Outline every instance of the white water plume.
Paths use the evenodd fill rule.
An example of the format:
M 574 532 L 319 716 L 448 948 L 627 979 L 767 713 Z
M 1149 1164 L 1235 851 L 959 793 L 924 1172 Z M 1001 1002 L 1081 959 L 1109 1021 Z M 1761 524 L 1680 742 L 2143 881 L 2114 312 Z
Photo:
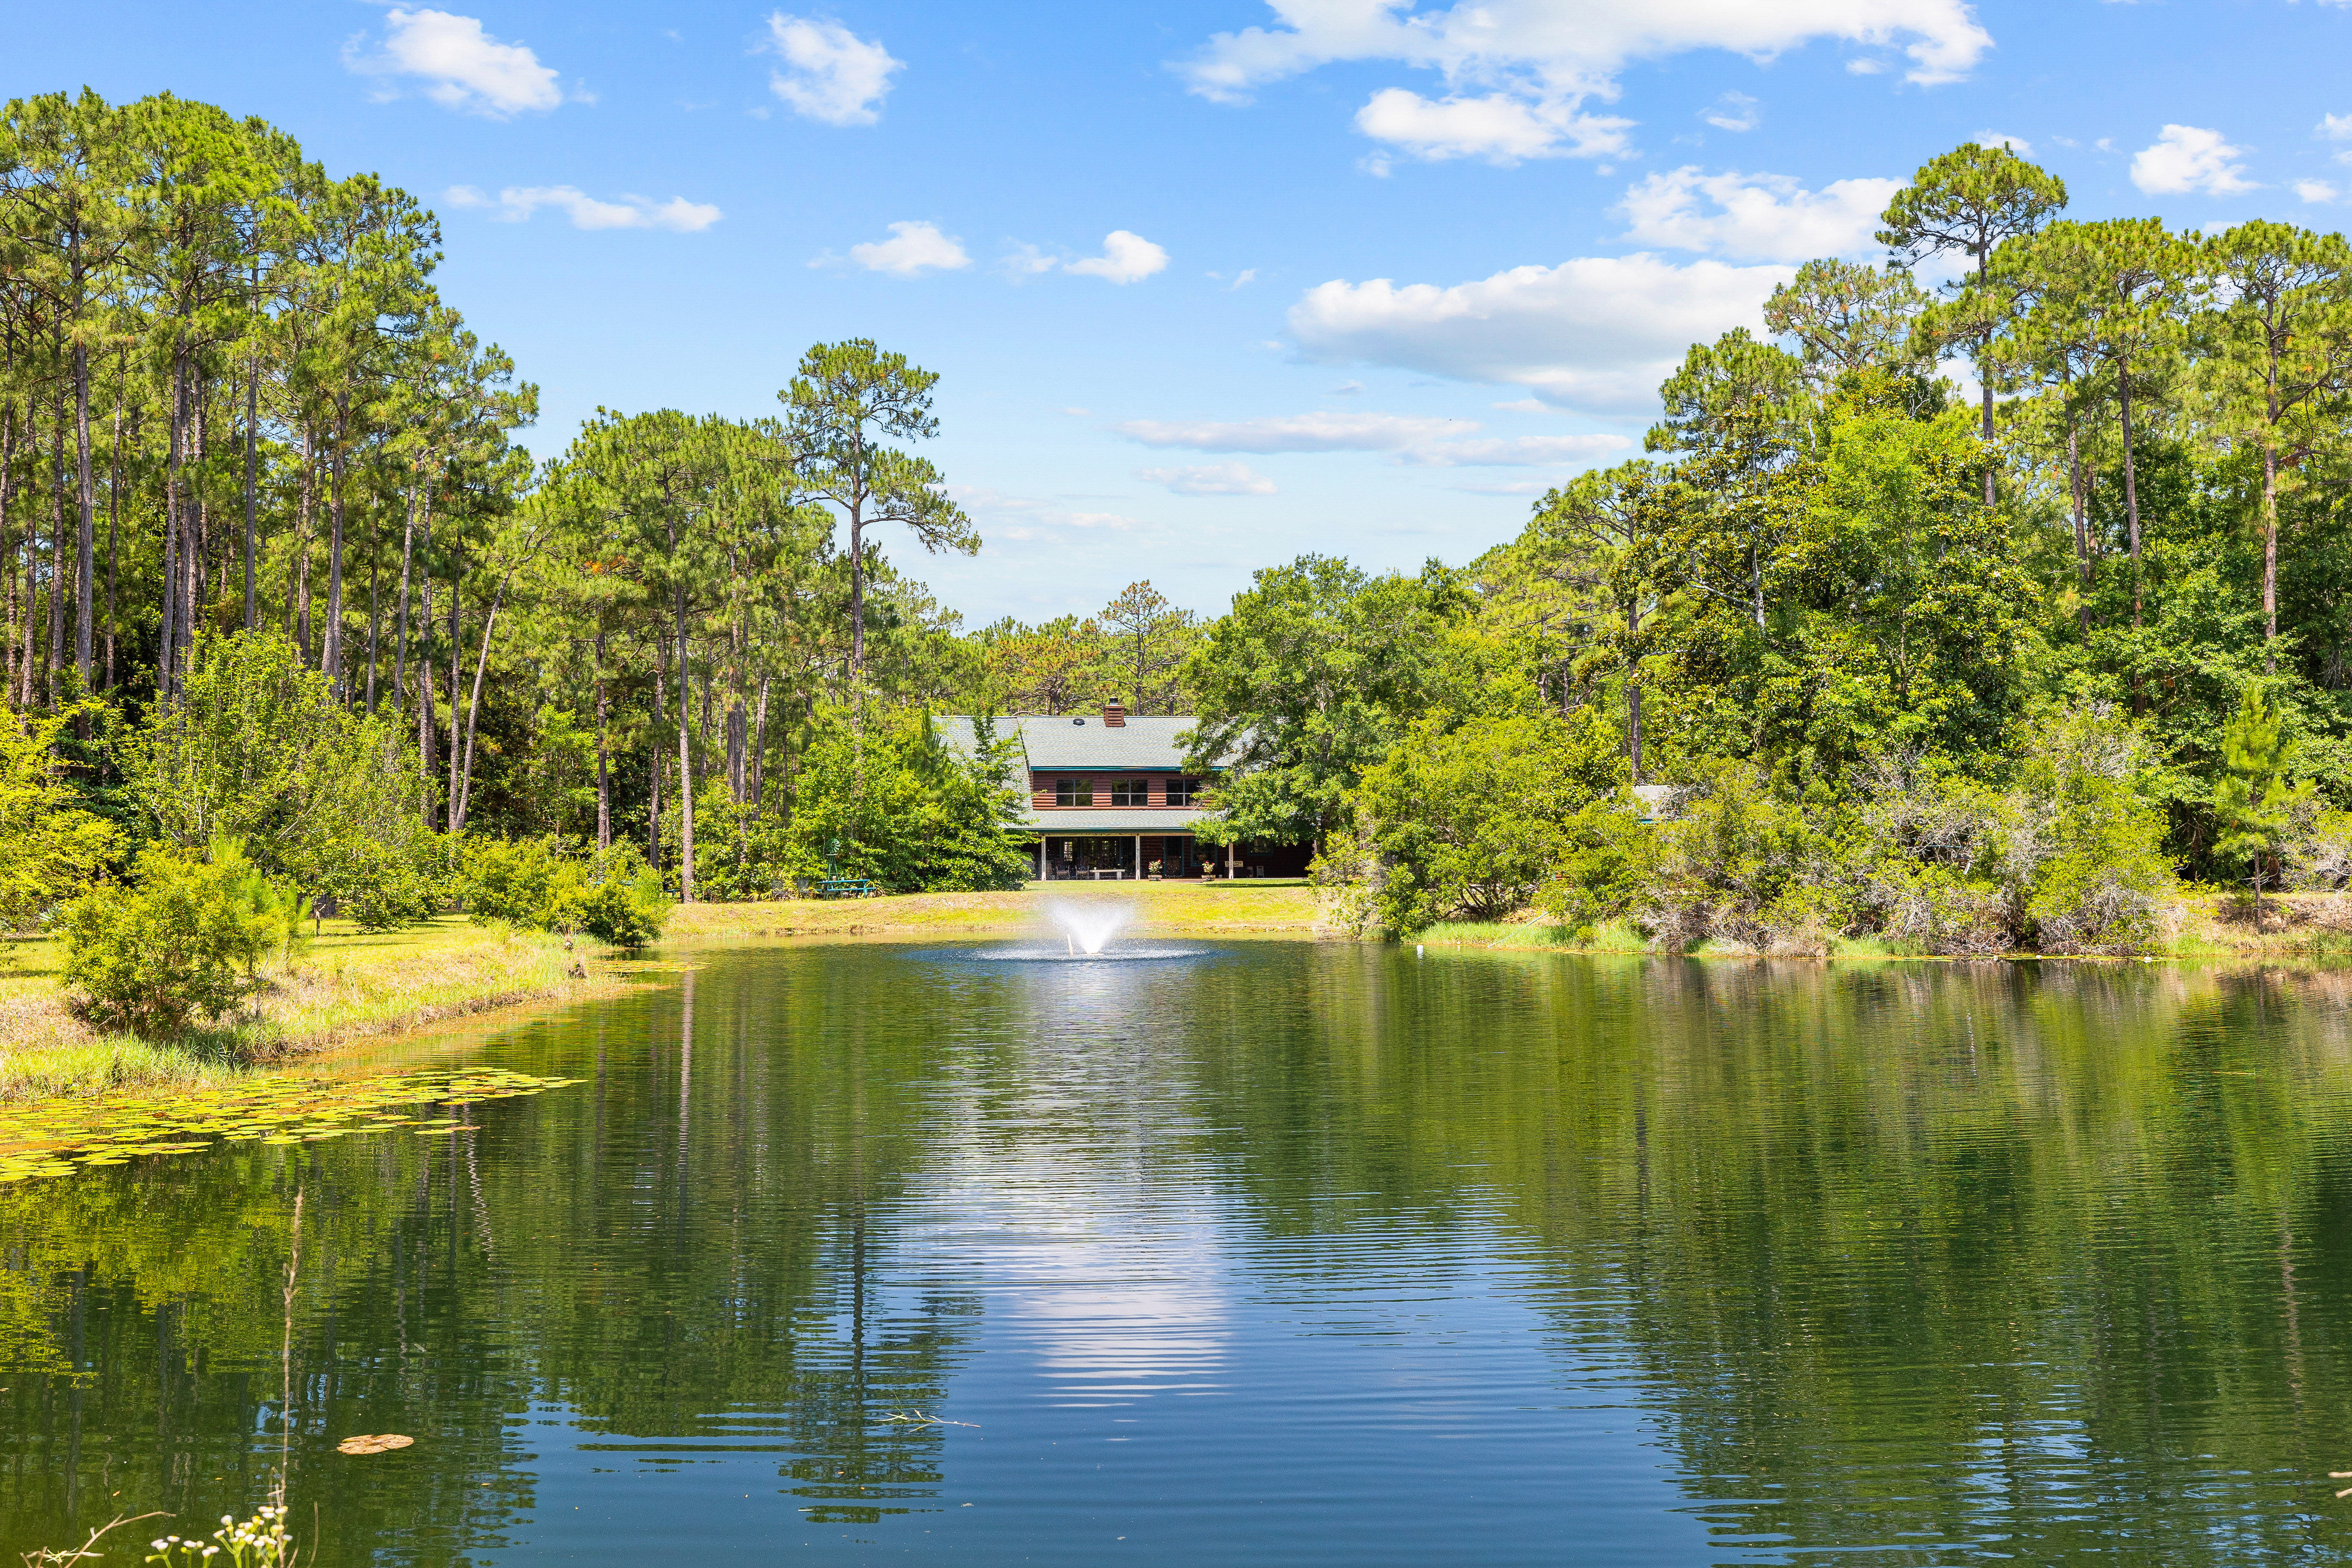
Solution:
M 1057 903 L 1047 906 L 1047 915 L 1065 936 L 1071 955 L 1096 955 L 1134 919 L 1134 909 L 1130 904 L 1090 900 L 1085 903 Z

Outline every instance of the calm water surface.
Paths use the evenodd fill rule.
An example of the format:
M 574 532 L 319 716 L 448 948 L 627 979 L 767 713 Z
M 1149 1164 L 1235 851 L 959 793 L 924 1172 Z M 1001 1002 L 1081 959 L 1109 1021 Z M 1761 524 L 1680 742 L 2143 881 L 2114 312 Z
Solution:
M 476 1132 L 224 1148 L 0 1191 L 0 1555 L 60 1543 L 114 1513 L 172 1509 L 184 1529 L 260 1501 L 283 1455 L 294 1521 L 320 1563 L 2336 1563 L 2352 1558 L 2352 1508 L 2326 1473 L 2352 1464 L 2352 978 L 2206 975 L 2148 966 L 1714 966 L 1264 942 L 1141 963 L 1004 963 L 972 949 L 843 944 L 709 955 L 676 982 L 496 1036 L 478 1053 L 493 1064 L 587 1080 L 539 1097 L 462 1107 Z M 366 1459 L 333 1452 L 341 1436 L 410 1433 L 414 1448 Z

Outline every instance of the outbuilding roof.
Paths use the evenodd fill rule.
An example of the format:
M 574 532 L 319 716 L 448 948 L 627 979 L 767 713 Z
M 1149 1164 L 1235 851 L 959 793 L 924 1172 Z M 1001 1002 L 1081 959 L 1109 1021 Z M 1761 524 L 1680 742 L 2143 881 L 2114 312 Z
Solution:
M 1031 770 L 1184 772 L 1185 745 L 1179 740 L 1198 722 L 1192 716 L 1127 716 L 1122 726 L 1108 726 L 1100 713 L 1055 716 L 1003 716 L 996 720 L 1000 737 L 1016 729 Z M 953 715 L 934 718 L 935 731 L 941 740 L 970 755 L 974 749 L 971 716 Z

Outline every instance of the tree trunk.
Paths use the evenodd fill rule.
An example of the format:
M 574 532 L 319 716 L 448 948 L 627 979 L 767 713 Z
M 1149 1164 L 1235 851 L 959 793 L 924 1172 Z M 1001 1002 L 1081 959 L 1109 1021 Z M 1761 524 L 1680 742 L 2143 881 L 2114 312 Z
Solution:
M 406 670 L 411 605 L 411 575 L 417 521 L 417 485 L 413 473 L 404 528 L 403 553 L 397 608 L 394 694 L 396 706 L 404 710 L 407 703 Z
M 298 503 L 298 522 L 295 557 L 296 641 L 305 665 L 313 658 L 309 545 L 310 542 L 315 487 L 315 450 L 310 428 L 306 423 L 301 435 L 301 474 Z
M 60 676 L 64 668 L 65 603 L 68 587 L 68 573 L 67 491 L 65 452 L 67 431 L 66 407 L 62 396 L 56 402 L 52 449 L 52 543 L 46 676 L 47 702 L 53 710 L 60 704 Z
M 17 554 L 9 549 L 8 522 L 14 499 L 15 459 L 17 430 L 14 401 L 0 397 L 0 562 L 5 562 L 5 583 L 0 586 L 0 599 L 5 599 L 6 625 L 0 637 L 0 686 L 20 708 L 25 704 L 15 694 L 17 601 L 14 586 Z M 13 352 L 7 357 L 13 369 Z
M 430 829 L 434 816 L 433 789 L 436 773 L 435 740 L 435 699 L 429 645 L 431 629 L 434 623 L 433 579 L 428 568 L 422 575 L 418 659 L 419 675 L 417 713 L 420 789 L 424 824 Z M 429 559 L 430 511 L 425 517 L 421 549 Z
M 594 643 L 596 667 L 595 688 L 597 785 L 597 825 L 599 851 L 608 850 L 612 846 L 609 752 L 609 698 L 605 662 L 609 633 L 600 626 Z
M 372 540 L 371 549 L 368 604 L 369 621 L 367 645 L 368 667 L 365 686 L 365 710 L 371 717 L 376 713 L 379 657 L 379 540 Z M 375 531 L 380 533 L 381 524 L 380 513 L 371 509 L 371 515 L 376 525 Z
M 1640 626 L 1640 611 L 1638 600 L 1628 604 L 1625 613 L 1628 642 L 1626 692 L 1631 782 L 1636 785 L 1642 782 L 1643 763 L 1643 698 L 1635 644 Z
M 457 565 L 453 563 L 447 633 L 450 646 L 450 745 L 448 751 L 448 782 L 446 823 L 453 838 L 457 831 L 457 814 L 460 808 L 458 771 L 460 763 L 458 725 L 462 687 L 462 642 L 460 635 L 460 583 Z
M 679 675 L 679 691 L 677 735 L 681 816 L 680 847 L 680 875 L 681 902 L 694 902 L 694 823 L 695 794 L 692 771 L 688 696 L 689 689 L 684 592 L 681 585 L 674 590 L 674 620 Z
M 648 863 L 657 873 L 661 868 L 659 825 L 663 802 L 663 762 L 657 748 L 651 764 L 648 818 Z M 654 732 L 657 734 L 664 721 L 667 663 L 667 638 L 657 634 L 653 638 L 655 655 L 653 720 Z
M 256 483 L 257 479 L 258 353 L 250 359 L 247 413 L 243 496 L 244 509 L 243 561 L 244 624 L 248 634 L 258 630 L 256 572 Z M 257 289 L 258 268 L 256 264 Z
M 117 590 L 118 586 L 123 406 L 126 393 L 127 351 L 121 361 L 115 405 L 112 420 L 112 437 L 110 458 L 110 504 L 108 553 L 105 663 L 107 689 L 111 690 L 117 687 Z
M 2277 627 L 2277 456 L 2275 444 L 2266 439 L 2263 449 L 2263 603 L 2264 625 L 2265 675 L 2275 675 Z
M 487 615 L 467 717 L 463 763 L 457 790 L 453 833 L 463 833 L 469 804 L 471 771 L 480 697 L 486 671 L 488 652 L 508 584 L 502 580 Z M 457 751 L 453 734 L 452 752 Z
M 2068 416 L 2067 437 L 2070 489 L 2080 597 L 2078 601 L 2078 629 L 2086 637 L 2089 629 L 2089 598 L 2092 587 L 2092 571 L 2088 542 L 2085 494 L 2082 476 L 2077 432 L 2071 411 Z
M 2128 536 L 2133 578 L 2133 625 L 2136 630 L 2143 626 L 2143 593 L 2140 520 L 2137 496 L 2128 361 L 2118 361 L 2118 384 Z
M 89 382 L 86 344 L 77 340 L 73 349 L 76 414 L 76 451 L 78 501 L 78 531 L 76 584 L 75 665 L 82 695 L 92 689 L 94 672 L 93 619 L 94 550 L 94 495 L 89 445 Z
M 850 539 L 852 640 L 850 661 L 851 684 L 854 689 L 862 688 L 865 652 L 864 624 L 864 577 L 862 553 L 862 500 L 852 504 L 850 515 Z M 854 705 L 853 713 L 860 710 Z
M 1994 451 L 1995 431 L 1994 398 L 1989 380 L 1983 374 L 1983 357 L 1980 353 L 1979 360 L 1981 404 L 1981 437 L 1987 449 L 1987 466 L 1984 476 L 1984 501 L 1989 510 L 1996 504 L 1996 482 Z M 1980 286 L 1989 278 L 1990 244 L 1981 238 L 1976 247 Z
M 345 696 L 342 665 L 342 550 L 345 516 L 344 497 L 345 441 L 347 434 L 347 417 L 339 413 L 330 460 L 330 550 L 327 617 L 320 669 L 329 676 L 339 697 Z M 453 712 L 456 700 L 453 689 Z

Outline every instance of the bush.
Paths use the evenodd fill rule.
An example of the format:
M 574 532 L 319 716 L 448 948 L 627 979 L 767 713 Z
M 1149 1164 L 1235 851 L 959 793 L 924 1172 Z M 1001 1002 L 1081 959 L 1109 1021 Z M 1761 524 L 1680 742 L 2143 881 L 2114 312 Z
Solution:
M 632 950 L 644 947 L 659 936 L 673 906 L 657 874 L 646 865 L 632 844 L 616 844 L 594 868 L 593 879 L 573 882 L 560 897 L 555 913 L 556 929 L 575 930 L 614 947 Z
M 478 924 L 502 923 L 528 929 L 582 932 L 614 946 L 635 949 L 658 937 L 672 904 L 657 875 L 647 867 L 634 844 L 625 841 L 585 861 L 565 857 L 561 838 L 469 842 L 465 848 L 464 894 L 469 916 Z
M 218 842 L 209 861 L 169 847 L 151 844 L 138 858 L 136 888 L 104 887 L 68 905 L 62 923 L 65 978 L 76 989 L 79 1010 L 94 1023 L 152 1037 L 179 1033 L 193 1021 L 209 1021 L 229 1010 L 257 987 L 252 974 L 260 955 L 290 936 L 300 918 L 300 901 L 289 888 L 260 874 L 233 840 Z
M 416 848 L 362 838 L 345 847 L 326 891 L 333 898 L 335 910 L 352 920 L 362 931 L 394 931 L 432 918 L 442 900 L 442 879 L 422 864 Z M 428 837 L 419 847 L 428 853 L 437 852 L 437 845 Z

